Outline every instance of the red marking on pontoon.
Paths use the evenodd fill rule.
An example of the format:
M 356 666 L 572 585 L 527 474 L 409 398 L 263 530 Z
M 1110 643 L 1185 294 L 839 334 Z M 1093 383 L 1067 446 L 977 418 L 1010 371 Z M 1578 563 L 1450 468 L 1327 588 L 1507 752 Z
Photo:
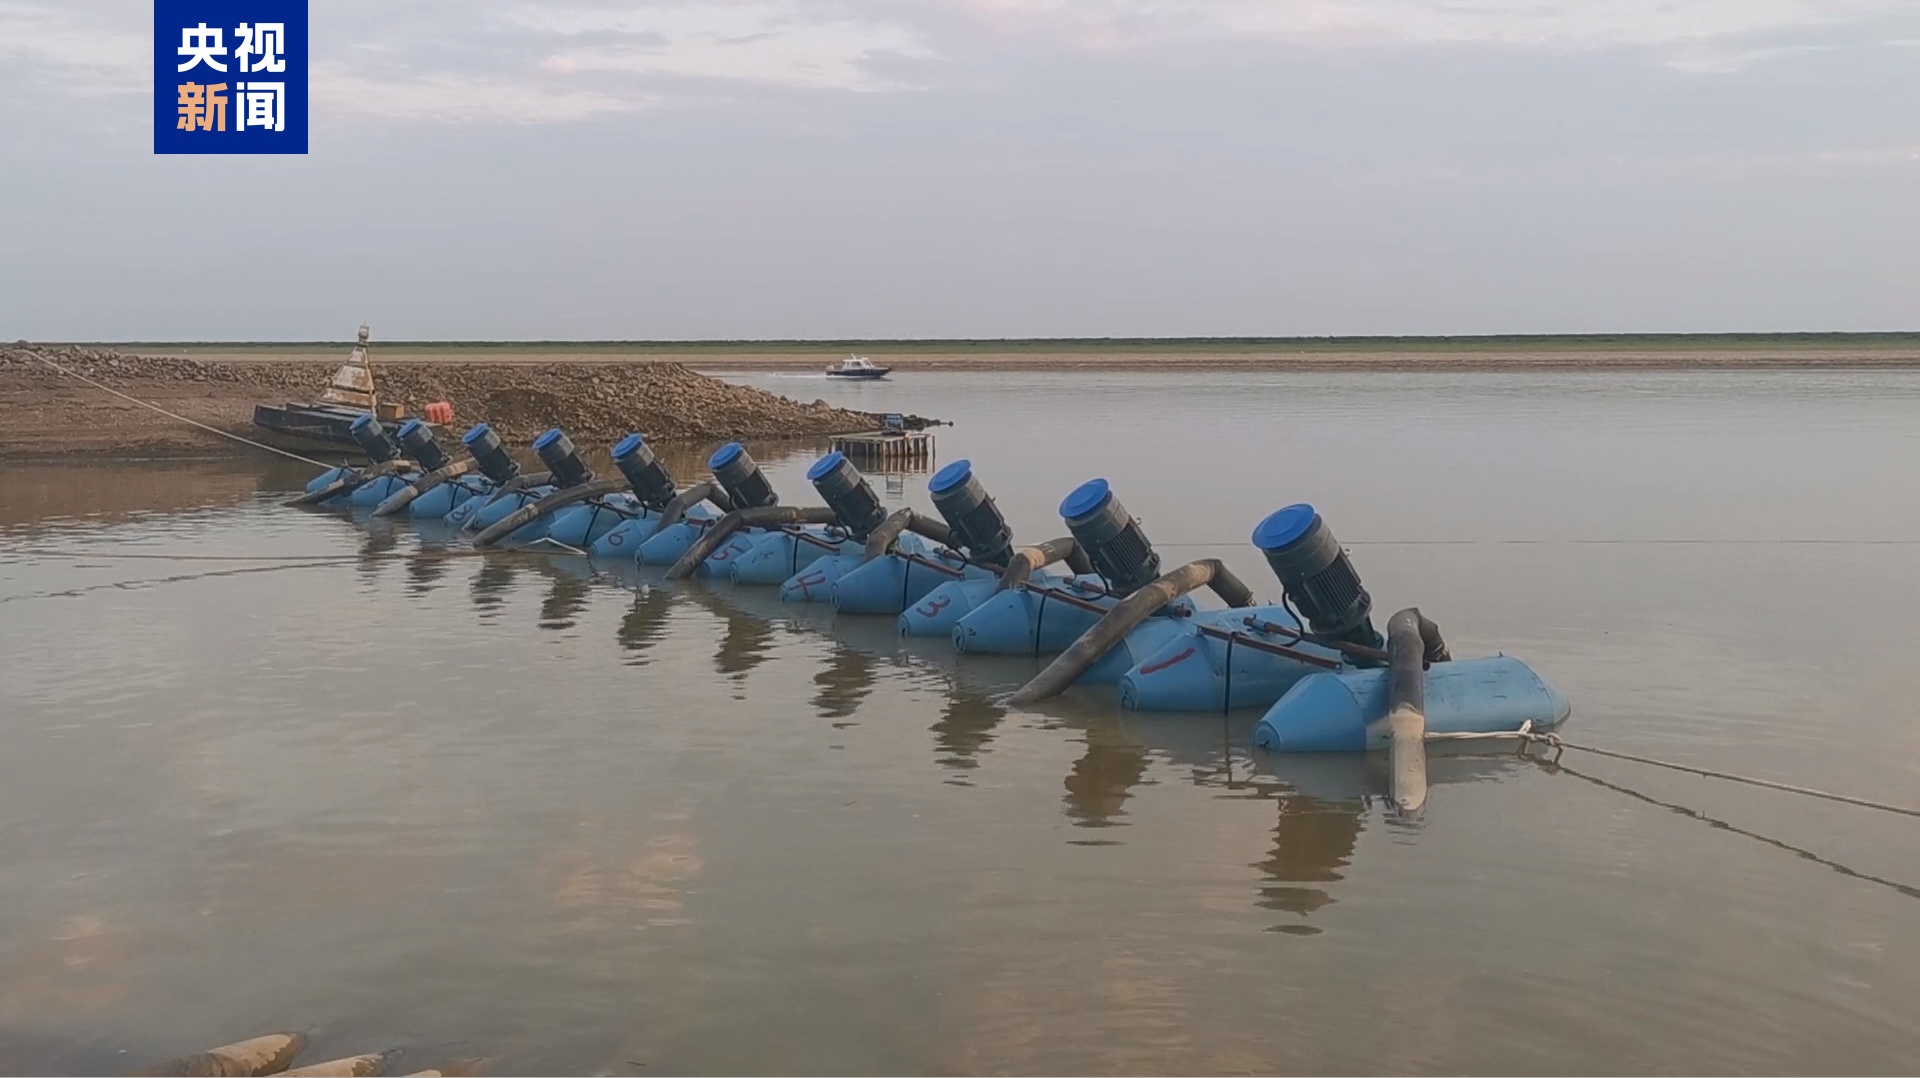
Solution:
M 1162 662 L 1147 665 L 1140 668 L 1140 673 L 1145 676 L 1162 671 L 1180 663 L 1194 655 L 1197 649 L 1190 647 L 1180 653 Z

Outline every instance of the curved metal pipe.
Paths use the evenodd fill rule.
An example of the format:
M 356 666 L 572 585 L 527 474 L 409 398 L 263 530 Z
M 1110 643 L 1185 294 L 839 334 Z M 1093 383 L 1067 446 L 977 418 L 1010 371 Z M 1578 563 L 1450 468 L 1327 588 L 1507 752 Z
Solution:
M 691 576 L 702 562 L 724 543 L 733 533 L 743 527 L 769 527 L 796 524 L 835 524 L 838 519 L 832 510 L 824 507 L 769 506 L 730 511 L 697 538 L 685 553 L 667 570 L 666 579 L 681 580 Z
M 1251 589 L 1222 564 L 1214 573 L 1208 585 L 1228 608 L 1239 609 L 1255 606 L 1255 598 Z
M 318 504 L 340 495 L 348 493 L 373 480 L 410 468 L 418 467 L 413 462 L 398 459 L 366 467 L 339 477 L 319 490 L 305 493 L 285 503 L 288 507 Z
M 951 529 L 944 521 L 927 517 L 908 507 L 890 514 L 868 537 L 863 552 L 862 563 L 871 561 L 887 553 L 903 532 L 911 531 L 942 545 L 950 545 L 952 541 Z
M 1049 540 L 1037 546 L 1023 548 L 1015 552 L 1001 578 L 997 590 L 1002 591 L 1025 585 L 1032 573 L 1046 566 L 1064 561 L 1075 575 L 1094 572 L 1091 560 L 1070 535 Z
M 627 486 L 625 478 L 603 479 L 557 491 L 521 507 L 479 532 L 471 541 L 477 549 L 491 546 L 520 528 L 567 506 L 624 490 Z
M 702 481 L 679 492 L 664 506 L 658 528 L 662 530 L 681 522 L 688 510 L 702 501 L 709 501 L 724 513 L 732 511 L 734 507 L 728 495 L 713 481 Z
M 1450 654 L 1437 625 L 1413 607 L 1394 614 L 1387 624 L 1388 679 L 1386 720 L 1388 731 L 1392 799 L 1398 811 L 1405 816 L 1416 816 L 1423 810 L 1428 794 L 1425 740 L 1424 689 L 1426 667 L 1429 663 L 1450 661 Z
M 372 516 L 384 517 L 396 514 L 426 493 L 451 480 L 462 476 L 477 469 L 478 465 L 474 459 L 468 458 L 429 473 L 406 488 L 396 493 L 373 510 Z
M 1164 575 L 1135 591 L 1106 612 L 1099 622 L 1010 698 L 1009 704 L 1020 706 L 1057 696 L 1081 677 L 1129 632 L 1166 605 L 1199 588 L 1211 584 L 1222 575 L 1232 577 L 1218 559 L 1202 559 L 1190 563 Z

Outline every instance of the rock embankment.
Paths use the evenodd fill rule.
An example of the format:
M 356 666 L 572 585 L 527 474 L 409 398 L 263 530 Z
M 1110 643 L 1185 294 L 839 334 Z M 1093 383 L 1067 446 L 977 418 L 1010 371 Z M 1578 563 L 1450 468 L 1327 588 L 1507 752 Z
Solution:
M 511 442 L 523 442 L 550 426 L 562 426 L 581 445 L 605 445 L 636 429 L 657 441 L 683 443 L 820 437 L 877 428 L 880 416 L 832 407 L 821 401 L 804 403 L 751 387 L 724 382 L 672 362 L 515 363 L 383 362 L 374 360 L 380 398 L 416 414 L 427 402 L 449 401 L 458 427 L 489 421 Z M 233 444 L 104 393 L 35 360 L 34 354 L 145 401 L 223 430 L 247 436 L 254 404 L 312 400 L 327 384 L 339 364 L 299 362 L 244 362 L 134 355 L 97 349 L 20 347 L 0 347 L 0 455 L 51 455 L 72 452 L 162 454 L 172 451 L 203 451 Z

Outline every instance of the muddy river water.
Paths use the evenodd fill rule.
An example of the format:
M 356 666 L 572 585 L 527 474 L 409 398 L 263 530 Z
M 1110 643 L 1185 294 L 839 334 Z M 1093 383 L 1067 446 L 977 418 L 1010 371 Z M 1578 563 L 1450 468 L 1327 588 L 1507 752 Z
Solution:
M 1257 715 L 1123 715 L 1103 692 L 1013 711 L 998 703 L 1036 664 L 955 658 L 949 646 L 749 591 L 549 556 L 426 557 L 418 533 L 280 507 L 307 468 L 251 461 L 0 466 L 0 1071 L 118 1071 L 274 1029 L 310 1029 L 316 1058 L 394 1046 L 409 1067 L 478 1055 L 493 1073 L 1911 1072 L 1920 1062 L 1920 821 L 1568 752 L 1558 769 L 1493 753 L 1437 760 L 1424 822 L 1393 822 L 1378 760 L 1273 758 L 1249 744 Z M 1279 590 L 1247 536 L 1269 510 L 1304 499 L 1320 508 L 1383 609 L 1417 604 L 1442 624 L 1458 656 L 1504 650 L 1527 659 L 1574 701 L 1571 741 L 1920 806 L 1920 372 L 1291 374 L 1181 372 L 918 374 L 861 386 L 769 372 L 738 377 L 804 399 L 940 415 L 939 459 L 969 457 L 1025 541 L 1059 533 L 1058 500 L 1084 478 L 1107 476 L 1171 564 L 1220 556 L 1265 597 Z M 758 449 L 787 501 L 815 503 L 801 475 L 819 447 Z M 891 503 L 927 507 L 924 474 L 874 479 Z

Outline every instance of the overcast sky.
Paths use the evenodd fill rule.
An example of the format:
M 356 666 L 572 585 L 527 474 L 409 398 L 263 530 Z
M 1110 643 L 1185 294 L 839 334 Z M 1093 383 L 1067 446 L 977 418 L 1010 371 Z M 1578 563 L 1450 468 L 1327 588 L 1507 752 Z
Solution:
M 718 0 L 540 3 L 505 0 L 312 0 L 312 154 L 304 157 L 153 157 L 150 0 L 0 0 L 0 339 L 344 339 L 365 319 L 379 338 L 686 338 L 1325 334 L 1920 329 L 1920 0 Z

